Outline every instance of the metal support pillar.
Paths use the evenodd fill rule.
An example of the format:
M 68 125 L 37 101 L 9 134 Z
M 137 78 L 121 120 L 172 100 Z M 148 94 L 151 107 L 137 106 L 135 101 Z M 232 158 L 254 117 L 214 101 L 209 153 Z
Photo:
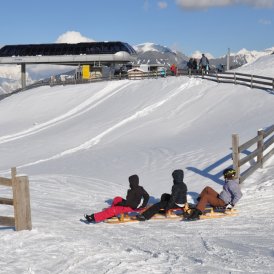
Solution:
M 226 68 L 227 71 L 230 70 L 230 48 L 228 48 L 227 57 L 227 70 Z
M 26 88 L 26 65 L 27 64 L 23 63 L 21 65 L 21 86 L 23 90 Z

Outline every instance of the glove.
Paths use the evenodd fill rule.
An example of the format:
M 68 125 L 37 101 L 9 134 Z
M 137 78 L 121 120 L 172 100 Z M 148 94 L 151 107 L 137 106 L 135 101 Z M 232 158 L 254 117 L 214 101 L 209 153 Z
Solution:
M 226 209 L 231 210 L 234 206 L 234 205 L 230 203 L 226 205 Z

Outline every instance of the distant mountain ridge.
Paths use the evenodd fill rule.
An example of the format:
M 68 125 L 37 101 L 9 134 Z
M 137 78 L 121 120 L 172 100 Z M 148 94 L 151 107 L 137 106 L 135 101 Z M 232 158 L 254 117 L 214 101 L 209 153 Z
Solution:
M 153 43 L 144 43 L 134 46 L 134 48 L 138 55 L 136 64 L 161 64 L 166 66 L 170 66 L 171 64 L 176 63 L 179 68 L 185 68 L 187 62 L 191 56 L 189 57 L 182 53 L 178 51 L 174 51 L 169 48 L 165 46 L 158 45 Z M 230 64 L 231 68 L 236 68 L 248 63 L 250 63 L 256 60 L 260 57 L 274 53 L 274 47 L 262 51 L 258 51 L 243 49 L 236 53 L 230 53 Z M 227 60 L 226 56 L 215 58 L 211 58 L 208 56 L 211 65 L 216 66 L 220 64 L 226 64 Z M 202 56 L 196 53 L 195 58 L 199 59 Z
M 266 49 L 263 51 L 258 51 L 252 50 L 250 51 L 244 48 L 237 53 L 232 53 L 231 55 L 237 56 L 241 56 L 245 58 L 248 64 L 249 63 L 254 62 L 256 60 L 260 57 L 272 54 L 274 53 L 274 47 Z
M 174 51 L 169 48 L 165 46 L 158 45 L 153 43 L 143 43 L 145 44 L 141 44 L 134 46 L 134 48 L 138 54 L 137 56 L 137 60 L 135 64 L 160 64 L 164 66 L 170 66 L 175 63 L 180 67 L 184 67 L 188 61 L 189 57 L 178 51 Z

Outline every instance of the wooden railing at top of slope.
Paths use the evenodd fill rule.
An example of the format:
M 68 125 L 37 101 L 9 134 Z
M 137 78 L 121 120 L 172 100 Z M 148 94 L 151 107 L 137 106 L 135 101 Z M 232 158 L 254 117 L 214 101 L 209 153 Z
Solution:
M 267 90 L 271 89 L 274 93 L 274 78 L 262 76 L 233 72 L 225 72 L 221 73 L 217 72 L 211 72 L 208 74 L 196 72 L 192 74 L 202 78 L 220 83 L 232 83 L 236 85 L 244 85 L 253 88 L 257 88 Z M 77 80 L 73 79 L 68 79 L 64 81 L 56 81 L 53 85 L 48 78 L 48 80 L 38 81 L 28 86 L 24 89 L 20 88 L 8 94 L 4 94 L 0 95 L 0 100 L 5 98 L 13 94 L 26 90 L 34 88 L 41 86 L 50 85 L 52 86 L 57 85 L 67 85 L 82 84 L 100 81 L 118 80 L 123 79 L 128 79 L 128 75 L 124 75 L 120 76 L 106 77 L 100 77 L 92 79 L 86 80 L 81 79 Z M 131 76 L 131 79 L 137 79 L 160 78 L 172 75 L 168 71 L 167 74 L 163 76 L 163 75 L 159 70 L 154 72 L 141 72 Z M 189 75 L 188 70 L 179 70 L 176 76 L 185 75 Z
M 260 129 L 258 132 L 257 136 L 240 145 L 239 144 L 239 138 L 238 134 L 232 134 L 233 166 L 236 171 L 238 177 L 239 175 L 241 183 L 258 168 L 262 168 L 264 163 L 274 154 L 274 147 L 270 147 L 274 142 L 274 124 L 268 128 L 264 130 Z M 240 154 L 252 146 L 257 143 L 256 149 L 252 152 L 248 151 L 248 155 L 241 159 L 240 158 Z M 250 161 L 252 160 L 256 163 L 253 164 L 241 174 L 240 170 L 241 166 Z M 257 157 L 257 161 L 253 158 Z M 266 152 L 267 148 L 269 150 Z
M 11 179 L 0 177 L 0 185 L 10 187 L 12 187 L 13 198 L 4 198 L 0 197 L 0 204 L 6 205 L 10 205 L 14 207 L 14 217 L 0 216 L 0 226 L 15 226 L 15 231 L 26 230 L 32 230 L 31 215 L 30 202 L 29 185 L 29 181 L 27 176 L 16 176 L 16 168 L 11 168 Z
M 274 91 L 274 78 L 262 76 L 247 74 L 234 72 L 230 72 L 218 73 L 219 72 L 212 73 L 210 72 L 207 74 L 203 72 L 200 74 L 195 74 L 201 76 L 202 78 L 220 83 L 232 83 L 236 85 L 238 84 L 247 86 L 251 88 L 256 88 L 268 90 L 270 89 Z M 181 75 L 187 74 L 186 72 L 182 72 Z

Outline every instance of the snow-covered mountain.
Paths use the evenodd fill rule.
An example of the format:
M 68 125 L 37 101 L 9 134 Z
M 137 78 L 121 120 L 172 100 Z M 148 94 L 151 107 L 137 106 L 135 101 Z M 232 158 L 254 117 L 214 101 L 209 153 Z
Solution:
M 165 46 L 160 45 L 152 43 L 144 43 L 142 44 L 141 44 L 133 46 L 134 48 L 139 54 L 144 53 L 150 51 L 154 51 L 162 53 L 173 53 L 173 51 L 169 48 Z
M 16 65 L 0 65 L 0 95 L 2 94 L 9 93 L 21 87 L 21 67 Z M 26 74 L 27 86 L 37 81 L 48 78 L 52 75 L 57 75 L 71 70 L 75 68 L 70 66 L 66 66 L 46 65 L 28 65 Z
M 234 56 L 240 58 L 240 57 L 246 60 L 246 63 L 250 63 L 255 61 L 259 58 L 263 56 L 269 55 L 274 53 L 274 47 L 266 49 L 263 51 L 248 50 L 244 48 L 238 52 L 236 53 L 231 53 L 231 56 Z
M 230 53 L 230 68 L 233 69 L 240 67 L 244 65 L 253 63 L 254 62 L 260 58 L 264 56 L 272 55 L 274 51 L 274 47 L 270 48 L 269 48 L 262 51 L 248 50 L 244 48 L 239 51 L 235 53 Z M 227 57 L 223 56 L 218 58 L 214 58 L 210 60 L 211 64 L 215 65 L 222 64 L 226 64 L 226 62 Z
M 10 93 L 12 91 L 21 87 L 20 79 L 21 76 L 20 69 L 21 71 L 20 66 L 14 65 L 1 65 L 0 68 L 0 94 Z M 26 74 L 27 80 L 29 80 L 29 76 L 28 73 Z
M 145 43 L 134 46 L 134 48 L 138 54 L 136 64 L 161 64 L 165 66 L 170 66 L 174 63 L 178 65 L 178 67 L 184 67 L 186 64 L 189 57 L 178 51 L 171 50 L 170 48 L 156 44 L 152 43 Z
M 197 59 L 201 58 L 201 52 L 197 51 L 191 56 L 189 57 L 179 51 L 174 51 L 169 48 L 165 46 L 158 45 L 153 43 L 143 43 L 134 47 L 138 54 L 137 61 L 138 64 L 158 64 L 169 65 L 175 63 L 180 67 L 185 67 L 187 60 L 191 57 L 197 58 Z M 254 61 L 263 56 L 269 55 L 274 52 L 274 48 L 269 48 L 263 51 L 259 51 L 243 49 L 236 53 L 230 53 L 230 62 L 231 68 L 236 68 L 248 63 L 254 62 Z M 206 54 L 210 61 L 210 65 L 216 66 L 220 64 L 226 64 L 227 60 L 226 55 L 219 57 L 215 58 L 210 54 Z

